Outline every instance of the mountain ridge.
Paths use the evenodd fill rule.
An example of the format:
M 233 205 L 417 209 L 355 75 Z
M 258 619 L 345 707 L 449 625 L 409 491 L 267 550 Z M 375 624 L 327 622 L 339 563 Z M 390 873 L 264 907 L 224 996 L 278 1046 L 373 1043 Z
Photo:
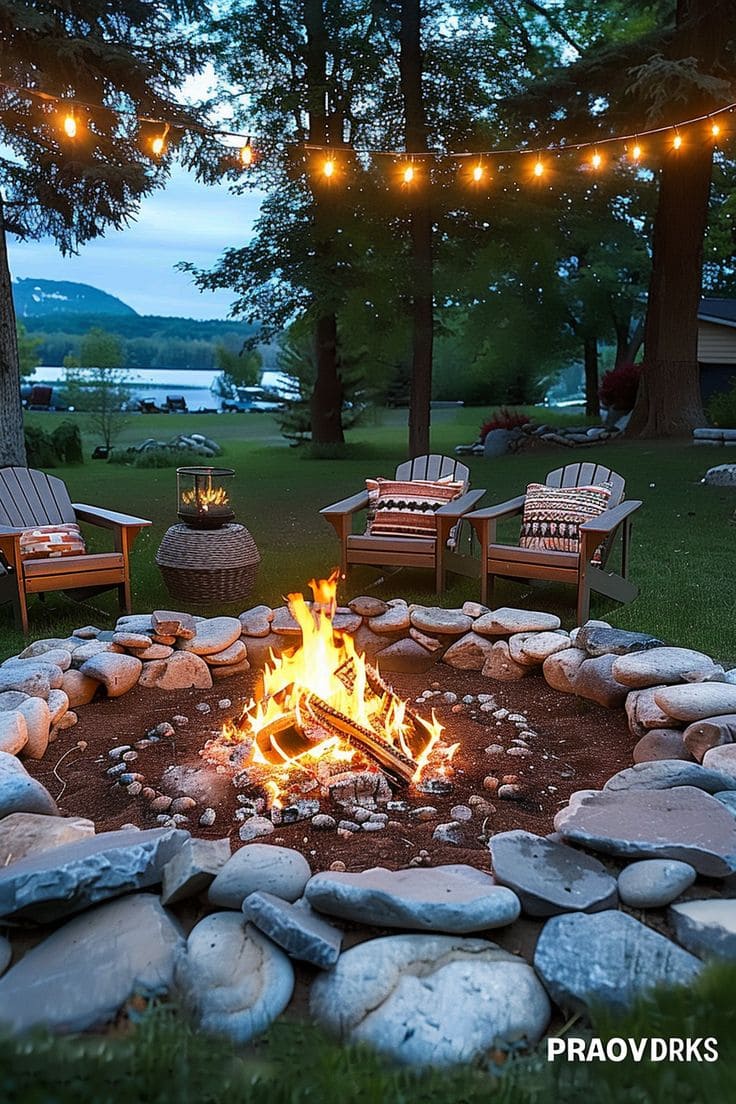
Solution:
M 16 314 L 19 319 L 23 320 L 33 317 L 53 315 L 69 315 L 86 314 L 118 316 L 137 316 L 138 312 L 119 298 L 92 285 L 71 281 L 52 280 L 43 278 L 19 278 L 14 280 L 12 285 Z

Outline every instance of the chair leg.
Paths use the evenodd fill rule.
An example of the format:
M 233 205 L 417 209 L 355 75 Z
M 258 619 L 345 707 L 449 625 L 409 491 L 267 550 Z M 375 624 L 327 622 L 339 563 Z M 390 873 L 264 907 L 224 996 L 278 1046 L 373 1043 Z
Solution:
M 435 583 L 435 587 L 437 595 L 444 593 L 446 586 L 446 572 L 442 556 L 438 556 L 436 562 Z
M 577 625 L 582 627 L 589 618 L 590 604 L 590 587 L 585 575 L 581 575 L 578 581 L 577 604 Z
M 29 631 L 29 624 L 26 595 L 21 581 L 19 579 L 19 585 L 16 599 L 13 603 L 15 623 L 16 627 L 20 629 L 24 635 L 28 635 Z
M 128 577 L 124 582 L 117 586 L 118 593 L 119 607 L 122 612 L 129 614 L 132 612 L 132 604 L 130 582 Z

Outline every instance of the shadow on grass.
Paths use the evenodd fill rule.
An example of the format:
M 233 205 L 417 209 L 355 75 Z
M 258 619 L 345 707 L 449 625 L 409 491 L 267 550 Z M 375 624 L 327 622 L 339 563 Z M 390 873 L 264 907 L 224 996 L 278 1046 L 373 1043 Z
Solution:
M 736 965 L 712 965 L 692 988 L 662 990 L 619 1017 L 600 1010 L 586 1026 L 574 1025 L 569 1034 L 629 1039 L 717 1037 L 719 1054 L 718 1062 L 602 1062 L 575 1065 L 562 1059 L 548 1063 L 544 1044 L 530 1055 L 496 1066 L 415 1072 L 393 1066 L 367 1048 L 341 1046 L 307 1025 L 281 1021 L 252 1046 L 240 1050 L 224 1040 L 197 1034 L 171 1005 L 158 1006 L 106 1036 L 78 1036 L 58 1039 L 44 1035 L 0 1041 L 0 1099 L 6 1104 L 139 1104 L 204 1104 L 266 1102 L 270 1104 L 484 1104 L 490 1099 L 499 1104 L 691 1104 L 729 1100 L 736 1077 Z

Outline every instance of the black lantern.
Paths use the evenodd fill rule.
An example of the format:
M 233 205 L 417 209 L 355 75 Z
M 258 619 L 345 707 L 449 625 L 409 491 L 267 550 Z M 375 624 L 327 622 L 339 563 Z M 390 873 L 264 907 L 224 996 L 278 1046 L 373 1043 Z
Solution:
M 177 469 L 177 513 L 180 520 L 192 528 L 203 529 L 216 529 L 234 520 L 234 512 L 232 506 L 232 479 L 235 473 L 233 469 L 218 467 L 182 467 Z

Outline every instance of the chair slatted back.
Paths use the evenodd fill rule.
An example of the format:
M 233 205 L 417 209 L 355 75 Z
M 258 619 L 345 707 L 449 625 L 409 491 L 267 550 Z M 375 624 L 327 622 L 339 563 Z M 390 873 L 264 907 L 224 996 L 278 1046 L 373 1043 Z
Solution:
M 548 474 L 545 481 L 546 485 L 559 488 L 588 486 L 608 482 L 611 486 L 611 493 L 609 503 L 610 508 L 617 506 L 625 499 L 625 480 L 621 475 L 604 466 L 588 462 L 567 465 Z M 610 536 L 603 544 L 601 550 L 601 564 L 605 563 L 612 549 L 614 537 Z
M 463 482 L 467 490 L 469 482 L 469 470 L 466 465 L 453 458 L 436 454 L 431 454 L 414 458 L 396 466 L 395 479 L 406 480 L 435 480 L 447 477 Z
M 0 470 L 0 524 L 17 528 L 31 528 L 35 526 L 50 525 L 75 521 L 75 514 L 67 488 L 61 479 L 37 470 L 20 467 L 5 467 Z

